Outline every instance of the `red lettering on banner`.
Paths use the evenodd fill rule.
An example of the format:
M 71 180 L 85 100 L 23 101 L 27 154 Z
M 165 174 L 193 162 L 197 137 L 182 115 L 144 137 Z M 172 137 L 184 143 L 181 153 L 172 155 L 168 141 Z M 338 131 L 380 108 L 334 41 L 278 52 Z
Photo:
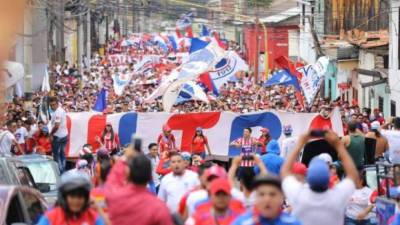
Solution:
M 106 125 L 106 121 L 107 119 L 106 115 L 95 115 L 91 117 L 88 122 L 88 132 L 87 143 L 93 146 L 93 150 L 96 151 L 100 146 L 100 145 L 96 140 L 96 136 L 100 137 L 101 138 L 102 133 Z
M 69 155 L 70 147 L 70 143 L 71 129 L 72 121 L 71 123 L 71 119 L 67 114 L 67 124 L 68 136 L 68 140 L 65 150 L 65 156 L 68 156 Z
M 195 133 L 195 129 L 198 127 L 202 127 L 204 129 L 208 129 L 214 127 L 218 122 L 220 118 L 221 112 L 211 112 L 209 113 L 200 113 L 178 114 L 174 115 L 170 117 L 167 123 L 169 127 L 173 130 L 182 130 L 181 150 L 190 151 L 191 143 Z

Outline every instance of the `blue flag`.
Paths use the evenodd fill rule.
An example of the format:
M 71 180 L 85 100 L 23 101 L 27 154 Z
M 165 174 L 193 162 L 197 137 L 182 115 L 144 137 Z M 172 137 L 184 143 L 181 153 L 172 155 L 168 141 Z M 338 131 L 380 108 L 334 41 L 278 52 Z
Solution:
M 93 108 L 94 111 L 103 112 L 107 107 L 106 95 L 106 91 L 104 88 L 98 93 L 96 102 Z
M 268 87 L 271 86 L 278 85 L 282 85 L 286 86 L 293 85 L 299 92 L 300 88 L 300 87 L 296 77 L 288 72 L 287 70 L 278 70 L 272 74 L 272 76 L 269 80 L 265 82 L 264 86 Z
M 205 24 L 202 24 L 202 28 L 200 36 L 210 36 L 210 32 L 208 28 L 207 28 Z
M 191 41 L 191 46 L 189 52 L 190 53 L 192 53 L 201 49 L 205 48 L 209 43 L 205 41 L 203 41 L 198 38 L 192 38 Z

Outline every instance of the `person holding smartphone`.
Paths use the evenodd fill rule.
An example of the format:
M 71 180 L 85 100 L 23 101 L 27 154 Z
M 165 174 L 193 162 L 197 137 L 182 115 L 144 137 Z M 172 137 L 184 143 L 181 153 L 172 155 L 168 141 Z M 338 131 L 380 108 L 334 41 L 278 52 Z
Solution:
M 329 190 L 329 184 L 330 174 L 328 165 L 322 160 L 317 158 L 313 158 L 309 165 L 306 178 L 307 184 L 300 183 L 292 173 L 293 164 L 295 163 L 303 147 L 312 137 L 311 132 L 306 133 L 300 137 L 296 147 L 291 153 L 283 165 L 281 170 L 282 184 L 282 188 L 288 201 L 292 204 L 292 214 L 297 217 L 301 221 L 303 225 L 311 225 L 316 224 L 316 221 L 324 221 L 324 225 L 342 225 L 345 217 L 345 210 L 348 199 L 353 194 L 356 189 L 356 183 L 359 176 L 353 161 L 344 144 L 340 140 L 337 134 L 330 130 L 324 132 L 323 138 L 334 148 L 342 162 L 346 177 L 333 188 Z

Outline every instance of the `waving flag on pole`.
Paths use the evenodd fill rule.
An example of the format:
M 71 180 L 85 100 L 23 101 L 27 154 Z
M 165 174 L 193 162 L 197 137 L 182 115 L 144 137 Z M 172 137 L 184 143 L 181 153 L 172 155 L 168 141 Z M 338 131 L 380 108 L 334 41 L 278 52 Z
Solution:
M 277 71 L 274 73 L 273 73 L 271 78 L 265 82 L 264 86 L 268 87 L 276 85 L 283 85 L 285 86 L 292 85 L 297 89 L 295 90 L 300 91 L 300 86 L 295 76 L 291 74 L 286 70 L 280 69 L 282 70 Z
M 162 57 L 155 55 L 146 55 L 138 64 L 134 65 L 134 69 L 135 73 L 143 73 L 143 74 L 147 72 L 153 68 L 153 65 L 157 64 L 160 62 L 160 58 Z
M 186 81 L 191 80 L 197 79 L 199 75 L 210 70 L 214 68 L 214 67 L 225 55 L 225 51 L 221 48 L 220 48 L 216 42 L 212 41 L 206 46 L 198 50 L 191 53 L 187 62 L 183 64 L 180 68 L 178 79 L 185 79 Z
M 48 70 L 46 67 L 45 72 L 45 76 L 43 78 L 41 90 L 42 91 L 50 92 L 51 88 L 50 87 L 49 77 Z
M 302 107 L 304 107 L 304 103 L 302 93 L 301 95 L 301 90 L 299 87 L 299 81 L 302 80 L 302 74 L 300 71 L 296 70 L 295 66 L 287 57 L 282 56 L 275 59 L 275 61 L 282 69 L 286 70 L 289 74 L 293 75 L 293 79 L 294 77 L 298 79 L 295 79 L 295 80 L 297 84 L 295 87 L 296 87 L 296 90 L 295 95 L 297 100 Z
M 202 28 L 201 31 L 200 36 L 209 36 L 210 35 L 210 31 L 205 24 L 202 24 Z
M 243 71 L 245 72 L 249 70 L 249 68 L 245 61 L 234 51 L 228 51 L 223 59 L 218 62 L 215 67 L 215 69 L 209 72 L 210 79 L 212 80 L 214 94 L 218 94 L 218 91 L 223 84 L 228 82 L 230 80 L 236 80 L 236 76 L 235 76 L 238 72 Z M 203 77 L 203 79 L 208 79 L 204 77 Z
M 177 38 L 173 37 L 175 36 L 169 35 L 171 36 L 168 36 L 169 41 L 172 47 L 175 52 L 178 50 L 178 42 Z
M 178 37 L 182 37 L 180 30 L 185 30 L 188 37 L 192 38 L 193 37 L 192 24 L 193 18 L 193 14 L 191 11 L 190 13 L 184 14 L 177 20 L 176 25 L 176 32 L 178 36 Z
M 205 41 L 198 39 L 200 38 L 191 38 L 191 44 L 190 48 L 189 53 L 192 53 L 204 48 L 210 43 Z
M 181 103 L 192 100 L 202 101 L 208 103 L 209 101 L 207 95 L 206 95 L 201 87 L 193 81 L 189 81 L 182 85 L 179 94 L 177 98 L 176 103 Z
M 94 111 L 103 112 L 107 107 L 107 103 L 106 98 L 107 94 L 105 89 L 104 88 L 98 93 L 97 98 L 95 104 L 93 108 Z
M 130 82 L 132 74 L 117 74 L 119 73 L 112 75 L 113 80 L 113 84 L 115 93 L 119 96 L 121 96 L 126 85 Z

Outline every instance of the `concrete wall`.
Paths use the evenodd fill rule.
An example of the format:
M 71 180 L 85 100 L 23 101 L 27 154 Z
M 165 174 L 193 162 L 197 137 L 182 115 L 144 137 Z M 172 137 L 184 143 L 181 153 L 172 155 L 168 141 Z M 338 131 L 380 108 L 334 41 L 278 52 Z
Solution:
M 304 24 L 302 23 L 303 19 L 303 15 L 301 15 L 300 18 L 300 31 L 299 40 L 300 38 L 299 46 L 300 56 L 306 63 L 307 64 L 312 64 L 316 62 L 317 58 L 316 50 L 315 49 L 315 45 L 312 37 L 310 24 L 307 18 L 304 19 L 305 23 Z M 310 6 L 306 6 L 306 12 L 305 16 L 307 17 L 311 15 L 311 8 Z M 299 4 L 300 8 L 302 4 Z
M 384 101 L 383 108 L 383 113 L 386 119 L 390 116 L 390 95 L 386 91 L 386 84 L 381 84 L 369 87 L 362 88 L 360 83 L 365 83 L 373 81 L 379 80 L 379 78 L 374 78 L 366 75 L 358 74 L 359 103 L 361 107 L 367 107 L 372 109 L 379 108 L 379 97 L 382 97 Z M 369 70 L 375 70 L 375 55 L 372 53 L 361 49 L 359 55 L 359 68 Z
M 391 93 L 390 95 L 390 99 L 396 102 L 396 116 L 400 116 L 400 72 L 398 59 L 399 55 L 399 49 L 398 42 L 400 29 L 399 31 L 399 16 L 400 0 L 392 0 L 391 11 L 391 17 L 389 29 L 390 33 L 389 52 L 389 84 Z

